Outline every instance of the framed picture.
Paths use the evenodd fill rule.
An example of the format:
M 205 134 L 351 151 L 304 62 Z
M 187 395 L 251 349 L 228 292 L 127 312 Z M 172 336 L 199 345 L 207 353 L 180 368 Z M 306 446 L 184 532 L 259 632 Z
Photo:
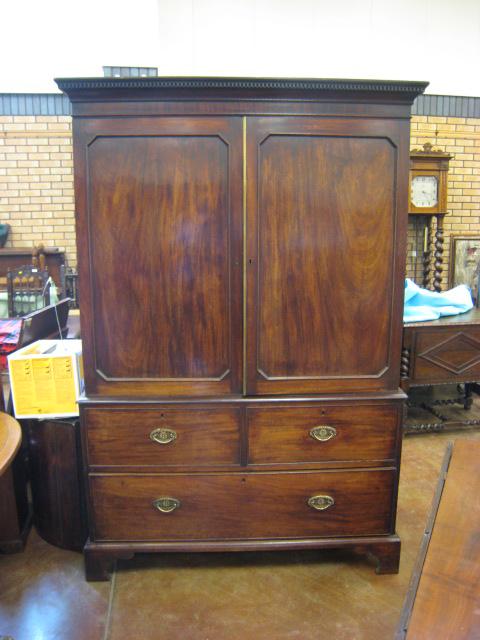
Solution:
M 480 236 L 471 236 L 463 235 L 461 236 L 452 236 L 450 243 L 449 287 L 452 288 L 460 284 L 464 284 L 471 288 L 473 298 L 477 301 L 478 295 L 478 282 L 480 274 Z

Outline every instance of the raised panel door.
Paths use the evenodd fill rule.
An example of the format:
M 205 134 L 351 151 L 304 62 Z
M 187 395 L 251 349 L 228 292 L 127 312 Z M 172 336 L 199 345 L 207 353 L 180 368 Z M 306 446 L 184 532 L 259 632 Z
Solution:
M 403 235 L 406 219 L 406 152 L 403 143 L 405 122 L 374 122 L 366 119 L 272 118 L 249 118 L 247 126 L 247 297 L 247 388 L 249 393 L 291 393 L 382 390 L 397 388 L 401 313 L 395 288 L 401 287 L 403 278 Z
M 128 118 L 80 121 L 77 125 L 76 165 L 79 236 L 89 249 L 79 251 L 82 292 L 82 316 L 86 316 L 84 342 L 87 393 L 115 395 L 197 395 L 238 392 L 241 388 L 242 284 L 241 251 L 242 159 L 241 122 L 239 118 Z

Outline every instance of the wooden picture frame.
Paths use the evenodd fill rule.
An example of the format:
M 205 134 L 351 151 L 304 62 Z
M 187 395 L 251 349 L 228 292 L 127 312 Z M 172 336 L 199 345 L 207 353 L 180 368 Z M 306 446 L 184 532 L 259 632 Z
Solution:
M 449 285 L 450 289 L 460 284 L 466 284 L 472 290 L 472 297 L 476 300 L 478 297 L 478 283 L 480 272 L 480 235 L 452 235 L 450 241 Z

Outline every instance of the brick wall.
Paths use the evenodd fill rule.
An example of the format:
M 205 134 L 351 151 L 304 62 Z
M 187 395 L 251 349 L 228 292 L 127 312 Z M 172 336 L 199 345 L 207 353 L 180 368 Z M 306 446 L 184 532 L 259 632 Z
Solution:
M 442 289 L 449 286 L 448 275 L 451 235 L 480 235 L 480 119 L 430 116 L 413 116 L 411 126 L 411 148 L 421 148 L 426 141 L 432 143 L 434 148 L 448 153 L 453 156 L 449 166 L 448 183 L 448 214 L 444 219 L 444 243 Z M 407 276 L 415 278 L 418 283 L 422 284 L 422 274 L 421 255 L 423 251 L 423 220 L 418 216 L 410 219 L 409 226 L 407 268 Z M 418 257 L 415 270 L 415 258 L 413 254 L 416 248 Z
M 7 247 L 33 246 L 41 242 L 65 250 L 70 267 L 76 265 L 72 159 L 71 120 L 70 116 L 0 116 L 0 221 L 11 223 L 12 229 Z M 432 142 L 435 147 L 454 156 L 450 163 L 448 214 L 445 220 L 443 287 L 448 287 L 449 240 L 452 234 L 480 234 L 480 119 L 424 116 L 413 116 L 411 128 L 411 148 L 420 148 L 424 142 Z M 418 217 L 409 223 L 409 254 L 407 262 L 407 275 L 421 283 L 422 276 L 421 258 L 415 262 L 413 250 L 420 256 L 423 248 L 422 221 Z
M 42 243 L 46 246 L 55 246 L 65 251 L 69 266 L 76 266 L 71 120 L 70 116 L 0 116 L 0 221 L 12 225 L 7 247 L 28 247 Z

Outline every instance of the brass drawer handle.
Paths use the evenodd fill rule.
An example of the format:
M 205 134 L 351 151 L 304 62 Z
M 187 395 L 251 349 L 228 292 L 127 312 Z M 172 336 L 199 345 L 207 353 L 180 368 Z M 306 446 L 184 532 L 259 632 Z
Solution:
M 333 438 L 338 434 L 335 428 L 327 425 L 320 425 L 315 427 L 310 430 L 310 436 L 314 439 L 318 441 L 325 442 Z
M 335 501 L 331 496 L 325 495 L 316 495 L 309 498 L 307 502 L 308 506 L 314 509 L 319 511 L 323 511 L 329 508 L 334 505 Z
M 157 428 L 152 431 L 149 436 L 152 441 L 161 444 L 168 444 L 176 440 L 177 436 L 176 432 L 172 430 L 163 428 Z
M 168 497 L 161 497 L 153 501 L 153 506 L 159 511 L 166 514 L 170 513 L 174 511 L 180 507 L 181 503 L 179 499 Z

